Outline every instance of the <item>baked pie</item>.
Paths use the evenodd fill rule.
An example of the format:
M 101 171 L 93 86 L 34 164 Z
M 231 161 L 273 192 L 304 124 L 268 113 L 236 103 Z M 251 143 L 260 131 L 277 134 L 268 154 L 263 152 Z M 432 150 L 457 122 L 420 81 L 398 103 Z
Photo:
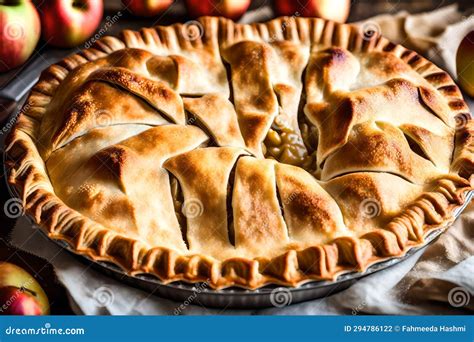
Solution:
M 317 19 L 284 18 L 244 26 L 222 18 L 204 17 L 193 23 L 122 32 L 120 38 L 104 37 L 90 47 L 46 69 L 33 89 L 7 142 L 9 182 L 20 192 L 26 212 L 54 239 L 66 240 L 76 252 L 98 260 L 119 264 L 128 274 L 151 273 L 163 281 L 207 282 L 216 289 L 234 286 L 255 289 L 269 283 L 295 286 L 309 280 L 334 279 L 343 272 L 364 270 L 369 264 L 404 254 L 409 248 L 422 244 L 427 233 L 453 222 L 453 211 L 462 205 L 474 184 L 474 123 L 460 92 L 448 74 L 414 52 L 376 35 L 365 37 L 357 27 Z

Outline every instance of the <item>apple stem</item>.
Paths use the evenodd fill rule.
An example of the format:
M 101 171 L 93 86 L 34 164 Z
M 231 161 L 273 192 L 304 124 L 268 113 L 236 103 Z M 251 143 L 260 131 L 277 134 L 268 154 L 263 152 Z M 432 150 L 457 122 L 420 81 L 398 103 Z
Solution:
M 25 2 L 25 0 L 0 0 L 0 5 L 11 6 L 13 6 L 21 4 Z
M 37 297 L 37 293 L 32 290 L 29 289 L 22 286 L 19 290 L 22 292 L 27 292 L 34 296 L 35 297 Z
M 83 9 L 87 8 L 87 3 L 83 1 L 75 0 L 74 0 L 72 4 L 73 7 L 76 8 Z

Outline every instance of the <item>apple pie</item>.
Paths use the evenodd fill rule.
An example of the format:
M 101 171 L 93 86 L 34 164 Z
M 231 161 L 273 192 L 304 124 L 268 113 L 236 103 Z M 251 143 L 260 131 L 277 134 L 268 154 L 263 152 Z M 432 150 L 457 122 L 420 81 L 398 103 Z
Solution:
M 474 185 L 474 122 L 458 88 L 448 74 L 423 57 L 376 34 L 365 36 L 358 27 L 311 18 L 283 17 L 268 22 L 243 25 L 223 18 L 205 17 L 193 22 L 123 32 L 119 37 L 103 37 L 92 46 L 45 69 L 30 95 L 7 142 L 8 181 L 20 194 L 25 210 L 52 239 L 65 240 L 78 254 L 119 265 L 129 274 L 152 274 L 164 282 L 206 282 L 215 289 L 233 286 L 255 289 L 268 284 L 295 286 L 311 280 L 334 279 L 343 272 L 362 271 L 375 262 L 404 255 L 413 246 L 421 246 L 430 230 L 446 228 L 454 219 L 453 212 L 463 204 Z

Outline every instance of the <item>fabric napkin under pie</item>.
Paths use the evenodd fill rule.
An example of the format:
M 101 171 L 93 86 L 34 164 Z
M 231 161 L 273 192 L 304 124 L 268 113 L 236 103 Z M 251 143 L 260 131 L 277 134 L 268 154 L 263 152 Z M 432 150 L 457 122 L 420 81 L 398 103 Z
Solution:
M 474 219 L 474 203 L 471 203 L 460 217 L 437 241 L 399 264 L 362 279 L 346 290 L 325 298 L 283 307 L 249 311 L 211 309 L 200 306 L 197 300 L 179 310 L 181 303 L 160 298 L 121 283 L 94 270 L 79 261 L 65 250 L 60 248 L 37 229 L 33 229 L 29 220 L 23 217 L 19 219 L 12 234 L 12 243 L 18 247 L 44 258 L 54 265 L 58 278 L 68 290 L 72 306 L 78 314 L 150 315 L 155 314 L 275 314 L 290 315 L 325 314 L 460 314 L 474 311 Z M 421 53 L 448 71 L 455 79 L 455 53 L 461 39 L 469 31 L 474 29 L 474 16 L 460 13 L 455 5 L 442 8 L 433 12 L 413 15 L 403 12 L 393 15 L 382 15 L 357 23 L 362 27 L 375 28 L 392 41 L 400 43 Z M 248 22 L 267 19 L 273 15 L 268 6 L 246 14 L 241 21 Z M 474 102 L 466 98 L 471 111 L 474 112 Z

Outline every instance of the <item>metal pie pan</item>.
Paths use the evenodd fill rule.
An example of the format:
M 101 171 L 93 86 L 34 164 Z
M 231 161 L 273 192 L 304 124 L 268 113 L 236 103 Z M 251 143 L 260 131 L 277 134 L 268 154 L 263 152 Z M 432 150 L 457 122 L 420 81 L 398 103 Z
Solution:
M 209 307 L 243 309 L 253 309 L 269 307 L 281 307 L 310 300 L 326 297 L 346 289 L 360 279 L 374 273 L 390 267 L 408 258 L 419 250 L 424 248 L 438 238 L 446 228 L 441 228 L 431 232 L 425 239 L 426 243 L 421 246 L 412 248 L 402 257 L 389 259 L 369 266 L 365 272 L 350 272 L 342 274 L 334 281 L 311 281 L 294 288 L 274 285 L 268 285 L 256 290 L 250 290 L 234 287 L 218 290 L 214 290 L 203 283 L 190 284 L 183 282 L 164 284 L 152 275 L 142 274 L 132 276 L 127 274 L 118 266 L 109 262 L 95 261 L 84 255 L 77 254 L 72 250 L 67 242 L 60 240 L 52 240 L 61 247 L 66 249 L 85 263 L 101 273 L 127 284 L 163 298 L 174 300 L 181 303 L 187 303 L 192 299 L 193 303 Z M 41 228 L 42 233 L 46 234 Z
M 426 237 L 423 245 L 411 248 L 404 256 L 390 259 L 376 263 L 370 266 L 363 272 L 350 272 L 342 274 L 334 281 L 311 281 L 294 288 L 270 285 L 254 290 L 250 290 L 234 287 L 218 290 L 214 290 L 203 283 L 190 284 L 183 282 L 177 282 L 165 284 L 152 275 L 142 274 L 132 276 L 127 274 L 118 266 L 109 262 L 95 261 L 87 256 L 75 253 L 66 241 L 58 240 L 52 240 L 61 247 L 66 249 L 80 260 L 94 269 L 119 281 L 163 298 L 174 300 L 181 303 L 186 303 L 192 300 L 193 303 L 209 307 L 243 309 L 253 309 L 269 307 L 281 307 L 310 300 L 326 297 L 346 289 L 360 279 L 377 272 L 388 268 L 401 262 L 432 243 L 445 231 L 447 227 L 432 230 Z M 468 202 L 467 200 L 465 205 L 457 210 L 456 216 L 457 218 Z M 473 197 L 474 192 L 469 192 L 468 201 Z M 32 222 L 43 234 L 47 235 L 42 229 Z
M 67 250 L 79 259 L 100 272 L 109 276 L 119 281 L 143 290 L 154 295 L 184 303 L 189 302 L 191 298 L 193 303 L 210 307 L 244 309 L 252 309 L 270 307 L 279 307 L 324 297 L 334 294 L 348 288 L 358 280 L 371 274 L 388 268 L 408 258 L 434 241 L 441 235 L 448 226 L 433 230 L 428 233 L 423 245 L 414 247 L 408 250 L 405 255 L 374 263 L 363 272 L 350 272 L 342 274 L 334 281 L 309 281 L 297 287 L 283 287 L 275 285 L 268 285 L 256 290 L 250 290 L 234 287 L 218 290 L 214 290 L 203 283 L 190 284 L 183 282 L 164 284 L 154 276 L 145 274 L 135 275 L 128 275 L 123 269 L 116 265 L 108 262 L 96 261 L 87 256 L 76 253 L 66 241 L 50 239 L 61 247 Z M 474 190 L 467 193 L 464 204 L 455 210 L 454 215 L 457 219 L 474 195 Z M 7 187 L 12 197 L 19 197 L 17 192 L 7 181 Z M 46 235 L 45 231 L 36 224 L 31 216 L 27 215 L 32 225 Z M 5 163 L 6 155 L 4 152 L 4 172 L 8 175 Z

